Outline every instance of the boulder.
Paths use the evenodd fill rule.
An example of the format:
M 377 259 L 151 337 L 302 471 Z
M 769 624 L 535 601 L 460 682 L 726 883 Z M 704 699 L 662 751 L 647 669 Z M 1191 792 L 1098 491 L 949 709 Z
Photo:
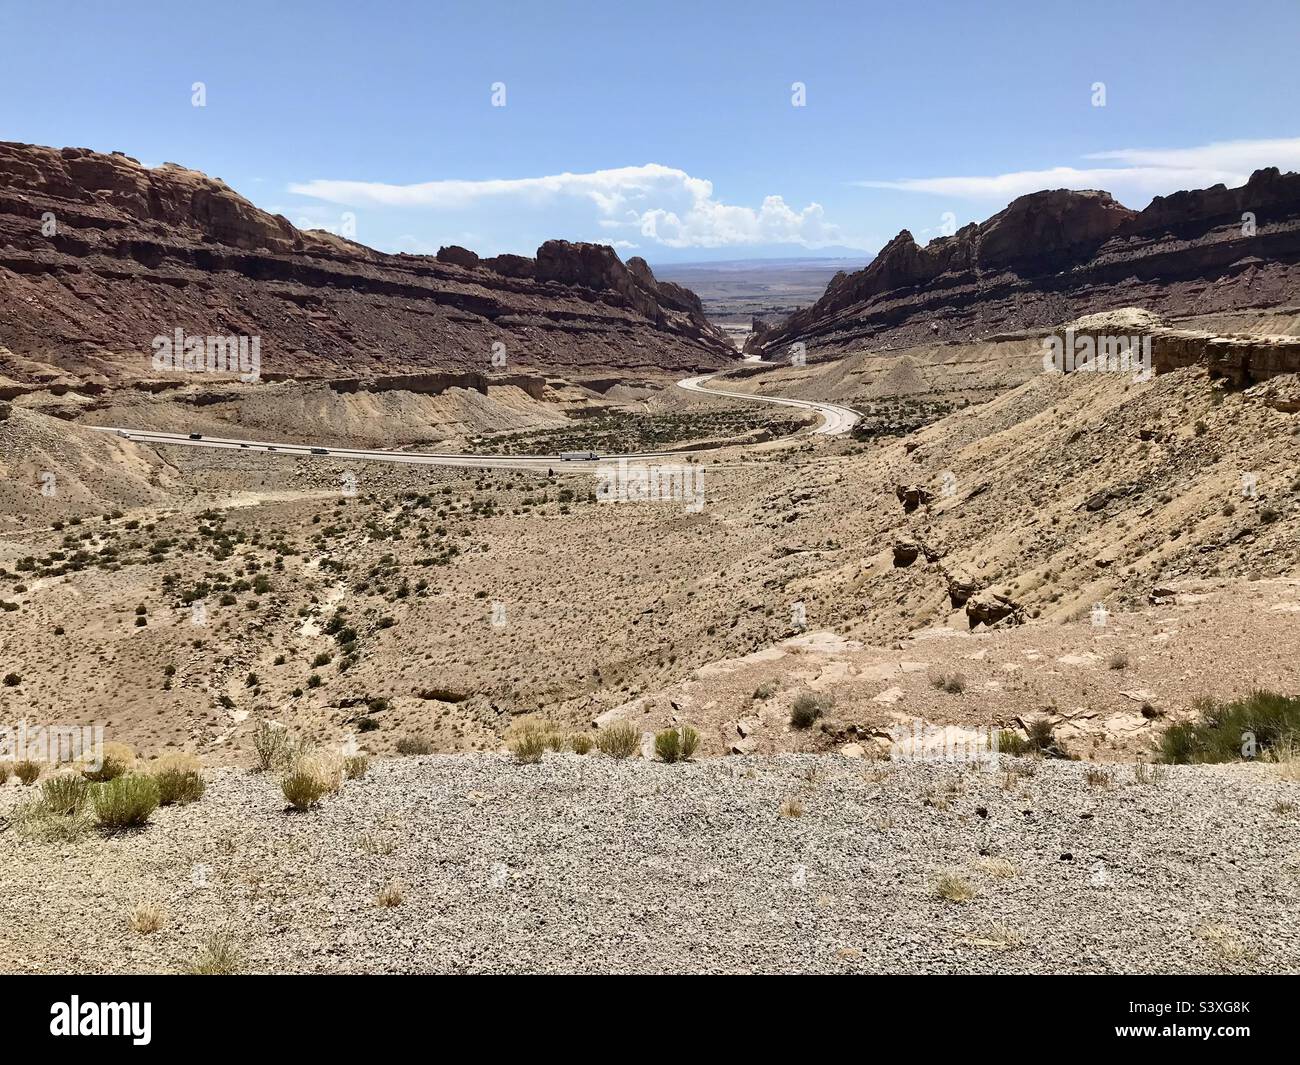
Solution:
M 989 627 L 1002 623 L 1018 624 L 1023 618 L 1023 608 L 1011 598 L 989 590 L 985 590 L 967 601 L 965 607 L 970 629 L 982 624 Z
M 920 485 L 898 484 L 896 488 L 896 496 L 903 505 L 905 512 L 910 513 L 916 511 L 921 505 L 930 503 L 933 495 L 924 487 Z
M 902 538 L 894 542 L 893 549 L 893 564 L 896 568 L 909 566 L 916 560 L 920 553 L 919 545 L 912 539 Z
M 962 571 L 955 571 L 948 574 L 947 581 L 947 591 L 953 608 L 964 606 L 978 591 L 979 587 L 974 578 Z
M 477 269 L 481 262 L 480 257 L 475 252 L 457 245 L 440 247 L 436 255 L 437 261 L 469 269 Z

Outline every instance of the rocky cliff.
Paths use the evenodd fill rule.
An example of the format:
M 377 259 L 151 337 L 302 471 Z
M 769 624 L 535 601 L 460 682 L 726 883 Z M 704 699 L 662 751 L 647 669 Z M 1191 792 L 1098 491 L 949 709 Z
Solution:
M 731 344 L 705 319 L 697 297 L 676 285 L 658 282 L 642 259 L 622 263 L 609 247 L 548 240 L 533 259 L 513 255 L 481 260 L 466 249 L 444 248 L 436 257 L 382 253 L 322 231 L 300 231 L 284 218 L 263 212 L 219 180 L 171 163 L 151 169 L 124 155 L 0 142 L 0 375 L 18 383 L 46 379 L 55 371 L 103 382 L 152 376 L 151 341 L 181 328 L 186 334 L 260 337 L 262 373 L 271 378 L 326 376 L 355 378 L 435 372 L 684 371 L 725 366 L 735 356 Z
M 1289 303 L 1300 297 L 1300 174 L 1281 174 L 1275 168 L 1257 171 L 1246 185 L 1232 189 L 1222 186 L 1158 197 L 1140 213 L 1123 206 L 1103 191 L 1050 190 L 1023 196 L 989 219 L 920 247 L 906 229 L 887 244 L 864 270 L 835 276 L 818 303 L 753 333 L 746 349 L 768 359 L 783 357 L 795 341 L 805 343 L 810 353 L 913 344 L 933 340 L 968 340 L 1049 327 L 1081 316 L 1119 306 L 1142 306 L 1167 317 Z

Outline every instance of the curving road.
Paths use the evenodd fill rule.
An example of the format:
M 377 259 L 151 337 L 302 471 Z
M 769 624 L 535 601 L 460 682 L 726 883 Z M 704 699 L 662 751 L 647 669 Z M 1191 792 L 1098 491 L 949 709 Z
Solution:
M 814 435 L 841 435 L 851 430 L 859 418 L 858 414 L 849 408 L 826 403 L 721 390 L 703 387 L 704 383 L 717 374 L 710 374 L 678 381 L 679 387 L 690 391 L 754 402 L 775 404 L 811 410 L 822 416 L 824 422 L 813 431 Z
M 496 469 L 543 470 L 559 469 L 593 470 L 600 461 L 679 457 L 693 453 L 688 449 L 671 452 L 650 452 L 602 456 L 595 460 L 563 460 L 557 455 L 524 455 L 506 456 L 412 452 L 378 449 L 364 449 L 205 436 L 194 439 L 189 434 L 100 426 L 89 426 L 139 443 L 174 445 L 296 455 L 311 455 L 322 451 L 329 457 L 370 461 Z M 818 435 L 840 435 L 850 430 L 859 416 L 848 408 L 824 403 L 704 388 L 702 384 L 716 375 L 710 374 L 679 381 L 678 385 L 684 389 L 709 395 L 802 408 L 822 415 L 823 423 L 813 432 Z

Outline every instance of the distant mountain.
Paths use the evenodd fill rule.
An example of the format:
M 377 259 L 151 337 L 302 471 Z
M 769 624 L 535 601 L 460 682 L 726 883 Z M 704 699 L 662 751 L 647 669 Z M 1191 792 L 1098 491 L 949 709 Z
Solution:
M 871 252 L 844 246 L 829 246 L 813 250 L 797 244 L 772 244 L 737 246 L 733 245 L 712 249 L 694 247 L 679 249 L 659 247 L 652 249 L 637 249 L 645 252 L 655 266 L 701 265 L 707 263 L 734 263 L 760 261 L 795 262 L 842 259 L 861 263 L 871 259 Z
M 1103 191 L 1050 190 L 1022 196 L 996 215 L 920 247 L 906 229 L 888 243 L 864 269 L 836 274 L 818 301 L 777 323 L 759 323 L 745 349 L 771 359 L 799 341 L 812 350 L 831 353 L 872 346 L 901 346 L 932 340 L 966 340 L 1003 333 L 1047 328 L 1089 313 L 1125 306 L 1139 306 L 1167 317 L 1282 304 L 1300 299 L 1300 175 L 1271 168 L 1255 172 L 1245 185 L 1231 190 L 1222 185 L 1156 198 L 1141 212 L 1128 209 Z

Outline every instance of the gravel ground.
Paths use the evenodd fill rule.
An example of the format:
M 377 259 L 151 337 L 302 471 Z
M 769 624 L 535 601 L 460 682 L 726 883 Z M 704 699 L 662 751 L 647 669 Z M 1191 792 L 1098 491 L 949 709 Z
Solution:
M 237 769 L 212 770 L 205 799 L 189 807 L 164 809 L 139 833 L 59 844 L 23 839 L 14 826 L 0 833 L 0 970 L 7 972 L 184 972 L 210 932 L 230 933 L 247 972 L 1259 972 L 1300 972 L 1300 787 L 1264 766 L 1172 767 L 1155 783 L 1138 783 L 1131 766 L 1109 768 L 1109 787 L 1088 782 L 1088 764 L 1005 759 L 996 771 L 933 763 L 866 763 L 837 756 L 736 757 L 679 765 L 548 754 L 542 765 L 522 766 L 498 755 L 435 756 L 381 761 L 310 813 L 287 813 L 275 780 Z M 161 905 L 167 923 L 149 936 L 130 931 L 127 914 L 141 901 Z M 945 872 L 956 872 L 974 892 L 964 903 L 939 898 L 935 885 Z M 0 818 L 32 794 L 12 781 L 0 789 Z M 375 896 L 394 882 L 405 887 L 401 905 L 381 908 Z M 786 816 L 790 799 L 802 804 L 802 816 Z

